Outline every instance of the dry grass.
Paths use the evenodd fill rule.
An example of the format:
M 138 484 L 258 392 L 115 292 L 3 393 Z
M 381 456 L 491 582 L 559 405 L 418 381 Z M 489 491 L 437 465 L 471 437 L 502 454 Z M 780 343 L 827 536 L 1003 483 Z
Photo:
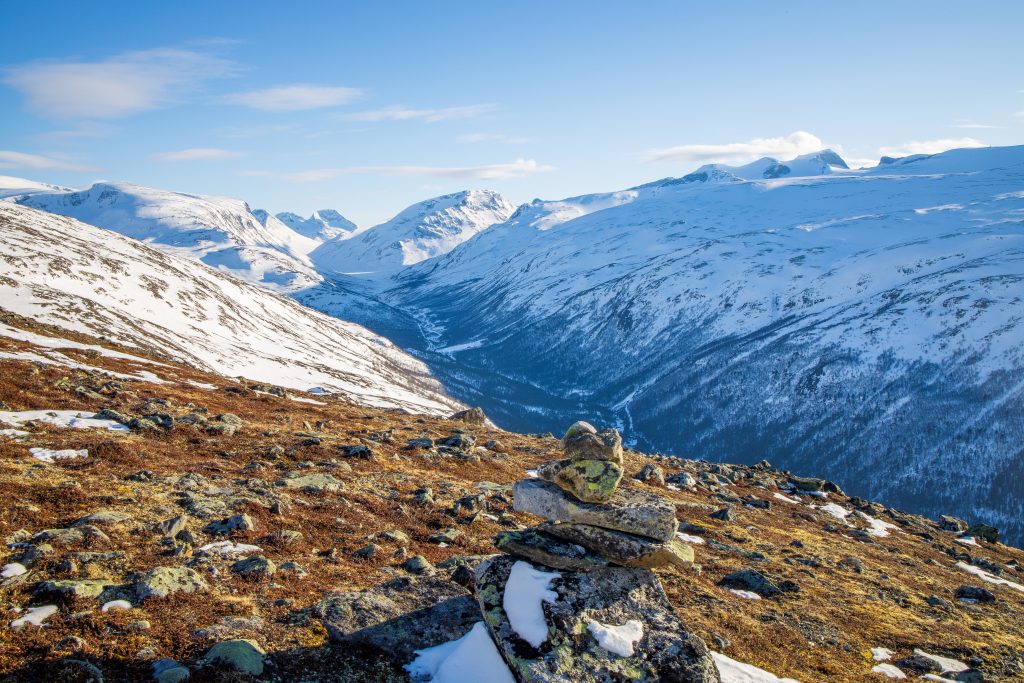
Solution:
M 240 384 L 177 364 L 157 368 L 68 350 L 65 354 L 118 373 L 149 369 L 172 383 L 161 385 L 131 382 L 97 400 L 68 391 L 85 376 L 77 371 L 19 361 L 0 361 L 0 399 L 12 409 L 113 409 L 130 412 L 147 398 L 166 398 L 178 414 L 191 405 L 240 416 L 246 424 L 234 437 L 212 436 L 189 426 L 143 435 L 37 426 L 25 444 L 0 437 L 0 537 L 64 526 L 95 510 L 123 510 L 133 517 L 124 527 L 106 529 L 110 541 L 88 546 L 89 551 L 122 551 L 123 557 L 98 565 L 60 566 L 63 553 L 83 547 L 61 548 L 35 565 L 31 581 L 0 590 L 4 621 L 16 618 L 7 608 L 33 604 L 31 588 L 39 578 L 107 578 L 120 583 L 151 567 L 181 565 L 183 558 L 168 557 L 149 525 L 182 512 L 171 477 L 197 472 L 219 487 L 238 487 L 255 478 L 271 483 L 290 471 L 331 474 L 343 482 L 342 492 L 315 495 L 289 489 L 292 505 L 281 515 L 255 503 L 231 510 L 250 514 L 257 530 L 235 537 L 248 542 L 281 529 L 300 530 L 304 538 L 287 548 L 260 543 L 273 562 L 296 561 L 308 571 L 308 577 L 248 581 L 223 570 L 208 594 L 149 601 L 130 611 L 99 613 L 94 600 L 66 606 L 41 629 L 12 630 L 0 623 L 0 680 L 34 680 L 63 655 L 54 646 L 69 635 L 85 639 L 85 650 L 73 656 L 96 662 L 110 680 L 151 680 L 149 663 L 160 656 L 193 662 L 215 641 L 195 634 L 227 617 L 257 617 L 263 625 L 241 635 L 259 640 L 270 653 L 282 653 L 275 674 L 287 680 L 289 671 L 342 671 L 344 665 L 329 661 L 324 629 L 315 619 L 297 623 L 294 613 L 336 590 L 370 586 L 402 572 L 396 545 L 377 539 L 384 551 L 365 561 L 350 555 L 386 529 L 400 529 L 411 537 L 408 554 L 422 554 L 435 564 L 452 556 L 492 553 L 490 538 L 503 527 L 482 515 L 469 524 L 449 512 L 454 499 L 479 492 L 478 481 L 509 484 L 557 451 L 558 441 L 460 425 L 444 420 L 360 407 L 334 397 L 317 406 L 244 390 Z M 886 646 L 902 654 L 920 646 L 963 659 L 974 656 L 984 661 L 988 680 L 1013 680 L 1011 664 L 1024 658 L 1024 594 L 990 585 L 1000 600 L 993 605 L 957 605 L 951 591 L 976 579 L 958 570 L 943 549 L 954 544 L 949 535 L 935 532 L 931 540 L 901 531 L 868 544 L 829 529 L 837 520 L 810 507 L 775 501 L 771 511 L 741 508 L 737 524 L 712 520 L 700 506 L 719 505 L 705 492 L 657 491 L 679 503 L 680 518 L 709 527 L 708 538 L 765 554 L 767 561 L 754 565 L 732 554 L 697 546 L 700 571 L 660 573 L 668 594 L 686 623 L 714 648 L 715 634 L 731 641 L 727 655 L 806 682 L 871 680 L 869 647 Z M 507 451 L 475 462 L 427 457 L 400 448 L 411 437 L 445 437 L 461 426 L 482 442 L 496 438 Z M 795 580 L 803 590 L 774 600 L 744 601 L 715 585 L 724 574 L 743 566 L 754 566 L 775 578 Z M 27 446 L 89 449 L 89 458 L 45 466 L 27 456 Z M 1024 559 L 1018 549 L 989 546 L 965 549 L 999 563 Z M 341 458 L 338 445 L 372 444 L 375 460 Z M 452 546 L 441 548 L 428 536 L 450 526 L 464 532 Z M 411 495 L 421 484 L 432 487 L 437 502 L 431 508 L 413 505 Z M 841 569 L 840 560 L 856 555 L 865 565 L 862 573 Z M 3 321 L 47 334 L 47 328 L 6 314 Z M 953 603 L 952 611 L 934 608 L 924 601 L 933 593 Z M 729 493 L 771 498 L 770 492 L 735 485 Z M 367 435 L 394 430 L 390 445 L 365 441 Z M 155 473 L 153 483 L 131 481 L 127 476 L 142 469 Z M 628 471 L 636 471 L 646 461 L 640 454 L 628 453 Z M 388 680 L 394 672 L 363 673 L 363 680 Z M 320 445 L 304 445 L 312 428 L 321 437 Z M 492 513 L 505 511 L 501 495 L 492 499 Z M 129 624 L 145 619 L 149 630 L 129 630 Z M 199 389 L 188 380 L 218 385 L 216 390 Z M 30 347 L 4 339 L 7 351 Z M 272 446 L 285 448 L 284 455 L 268 457 Z

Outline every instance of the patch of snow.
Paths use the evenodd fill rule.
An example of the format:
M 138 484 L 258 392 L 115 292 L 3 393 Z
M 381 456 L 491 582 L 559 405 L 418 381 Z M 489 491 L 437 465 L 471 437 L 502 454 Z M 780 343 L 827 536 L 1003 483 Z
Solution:
M 894 653 L 892 650 L 883 647 L 871 648 L 872 659 L 880 662 L 889 660 Z
M 530 469 L 526 471 L 526 473 L 527 477 L 532 478 L 537 478 L 538 474 L 536 469 Z
M 607 651 L 623 657 L 633 656 L 635 644 L 643 638 L 644 632 L 643 624 L 636 620 L 630 620 L 621 625 L 607 625 L 594 620 L 590 620 L 587 628 L 597 641 L 600 646 Z
M 681 541 L 692 544 L 704 544 L 705 540 L 701 537 L 681 532 L 676 532 L 676 537 L 680 539 Z
M 977 542 L 975 537 L 971 536 L 956 538 L 955 541 L 962 544 L 976 546 L 980 545 Z
M 773 497 L 780 500 L 793 504 L 800 504 L 800 500 L 785 495 L 777 492 L 773 492 Z
M 15 562 L 13 563 L 9 563 L 3 566 L 0 570 L 0 578 L 10 578 L 23 575 L 23 574 L 27 573 L 28 569 L 20 563 Z
M 198 548 L 198 552 L 206 552 L 224 555 L 262 552 L 261 548 L 257 546 L 248 544 L 236 543 L 229 541 L 219 541 L 210 543 Z
M 737 596 L 744 599 L 756 600 L 760 600 L 763 598 L 758 594 L 750 591 L 739 589 L 727 589 L 732 593 Z
M 818 508 L 818 509 L 822 510 L 842 521 L 846 521 L 846 519 L 852 512 L 834 503 L 829 503 Z
M 73 449 L 53 450 L 35 447 L 29 450 L 31 456 L 36 459 L 46 463 L 53 463 L 57 460 L 75 459 L 88 457 L 88 451 L 85 449 Z
M 328 395 L 334 393 L 322 387 L 313 387 L 308 389 L 306 393 L 317 395 Z
M 520 560 L 513 565 L 504 591 L 503 608 L 514 631 L 524 640 L 536 648 L 548 639 L 548 629 L 541 602 L 554 603 L 559 595 L 553 591 L 549 590 L 550 582 L 562 575 L 557 572 L 547 572 L 536 569 L 528 563 Z
M 793 679 L 787 678 L 780 678 L 771 673 L 749 664 L 736 661 L 723 654 L 712 651 L 711 655 L 718 669 L 722 683 L 799 683 Z
M 0 429 L 0 436 L 4 436 L 10 438 L 14 440 L 19 440 L 28 435 L 29 435 L 29 432 L 16 429 L 6 428 L 4 429 Z
M 58 609 L 56 605 L 43 605 L 45 606 L 32 607 L 28 609 L 24 616 L 11 622 L 10 627 L 15 629 L 30 625 L 41 627 L 46 619 L 57 613 Z
M 31 410 L 27 411 L 0 411 L 0 422 L 17 426 L 29 421 L 36 421 L 46 423 L 58 427 L 106 429 L 117 431 L 129 431 L 128 427 L 112 420 L 96 419 L 92 411 L 60 410 Z
M 874 673 L 880 674 L 891 679 L 903 679 L 907 678 L 906 674 L 898 668 L 892 664 L 882 663 L 874 666 L 871 670 Z
M 484 622 L 475 623 L 468 633 L 459 639 L 421 650 L 416 651 L 416 659 L 403 667 L 409 674 L 411 680 L 417 683 L 429 681 L 433 683 L 478 683 L 483 680 L 492 683 L 515 683 L 515 680 L 490 637 Z
M 960 561 L 955 566 L 982 579 L 983 581 L 997 585 L 1003 585 L 1019 591 L 1024 592 L 1024 585 L 998 577 L 976 566 Z
M 106 602 L 101 608 L 101 612 L 107 612 L 113 610 L 123 610 L 132 609 L 132 604 L 126 600 L 120 599 Z
M 867 534 L 877 537 L 885 537 L 889 536 L 889 530 L 898 528 L 897 525 L 872 517 L 862 512 L 858 511 L 858 515 L 864 519 L 868 523 L 869 527 L 866 531 Z
M 316 405 L 326 405 L 326 403 L 311 398 L 299 396 L 289 395 L 290 400 L 297 402 Z
M 193 380 L 186 380 L 187 384 L 206 390 L 215 390 L 219 387 L 216 385 Z

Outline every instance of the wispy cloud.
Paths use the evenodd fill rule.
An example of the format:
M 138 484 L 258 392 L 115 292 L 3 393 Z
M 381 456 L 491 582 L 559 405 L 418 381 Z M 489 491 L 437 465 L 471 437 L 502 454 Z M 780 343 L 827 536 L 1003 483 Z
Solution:
M 243 171 L 241 175 L 270 177 L 301 183 L 322 181 L 349 174 L 369 174 L 389 176 L 418 176 L 442 178 L 458 178 L 491 180 L 523 177 L 537 173 L 555 170 L 553 166 L 539 164 L 533 159 L 517 159 L 511 162 L 486 165 L 461 167 L 412 166 L 360 166 L 336 168 L 315 169 L 291 173 L 278 173 L 260 170 Z
M 513 137 L 498 133 L 470 133 L 458 137 L 458 141 L 463 143 L 474 144 L 490 142 L 494 142 L 513 145 L 526 144 L 529 140 L 523 137 Z
M 958 119 L 949 127 L 963 129 L 997 129 L 1002 127 L 1000 126 L 973 122 L 971 119 Z
M 984 142 L 968 137 L 954 139 L 942 139 L 923 141 L 913 141 L 895 146 L 888 146 L 879 148 L 879 153 L 883 156 L 897 157 L 918 154 L 934 154 L 957 148 L 974 148 L 988 146 Z
M 12 151 L 0 150 L 0 168 L 12 168 L 53 171 L 83 172 L 97 170 L 93 167 L 84 165 L 64 159 L 50 156 Z
M 757 138 L 748 141 L 720 144 L 690 144 L 649 151 L 646 156 L 649 161 L 666 162 L 685 161 L 707 163 L 744 163 L 766 156 L 788 158 L 820 150 L 825 146 L 820 138 L 806 131 L 796 131 L 785 137 Z
M 99 61 L 32 62 L 3 71 L 2 82 L 24 94 L 29 109 L 43 116 L 55 119 L 108 119 L 124 117 L 168 105 L 176 101 L 185 93 L 199 87 L 206 81 L 235 74 L 236 68 L 231 62 L 202 53 L 188 50 L 163 48 L 152 50 L 129 52 Z
M 176 162 L 187 161 L 218 160 L 241 156 L 239 152 L 220 148 L 189 148 L 186 149 L 156 154 L 151 158 L 160 161 Z
M 353 113 L 345 116 L 346 120 L 367 122 L 388 121 L 421 120 L 428 122 L 436 122 L 455 119 L 473 118 L 495 110 L 497 105 L 491 104 L 476 104 L 470 105 L 431 109 L 417 109 L 400 106 L 393 106 L 380 109 Z
M 295 84 L 230 94 L 222 98 L 224 102 L 272 112 L 287 112 L 334 107 L 347 104 L 360 98 L 364 94 L 360 90 L 348 87 L 307 84 Z

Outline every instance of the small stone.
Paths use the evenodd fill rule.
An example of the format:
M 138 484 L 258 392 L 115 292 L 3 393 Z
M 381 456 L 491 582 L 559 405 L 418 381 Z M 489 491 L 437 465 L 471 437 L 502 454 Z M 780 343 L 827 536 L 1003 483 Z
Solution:
M 426 558 L 421 555 L 413 555 L 406 560 L 403 565 L 406 570 L 413 574 L 419 575 L 430 574 L 434 573 L 434 567 Z
M 255 524 L 249 515 L 243 513 L 234 515 L 219 521 L 208 524 L 204 530 L 208 533 L 215 534 L 229 534 L 236 531 L 240 532 L 251 531 L 255 529 Z
M 354 557 L 362 559 L 368 559 L 379 553 L 381 547 L 373 543 L 371 543 L 351 553 Z
M 427 486 L 422 486 L 413 493 L 413 502 L 418 505 L 424 506 L 433 505 L 434 501 L 432 489 Z
M 173 538 L 177 536 L 181 531 L 185 530 L 190 519 L 189 515 L 183 514 L 168 519 L 154 525 L 154 530 L 165 536 Z
M 148 572 L 134 584 L 134 589 L 139 599 L 153 598 L 163 598 L 176 593 L 188 593 L 201 592 L 207 590 L 208 586 L 201 576 L 191 568 L 183 567 L 157 567 Z
M 666 481 L 664 471 L 660 466 L 652 463 L 646 463 L 634 477 L 636 480 L 659 486 L 666 486 Z
M 190 673 L 187 667 L 172 659 L 159 659 L 153 663 L 153 677 L 156 683 L 180 683 L 186 680 L 190 677 Z
M 965 535 L 975 537 L 986 541 L 993 544 L 998 542 L 999 534 L 998 529 L 986 524 L 975 524 L 966 530 Z
M 711 518 L 731 522 L 736 522 L 737 517 L 733 508 L 728 505 L 709 515 Z
M 263 657 L 266 653 L 255 641 L 247 639 L 234 639 L 218 643 L 209 650 L 200 662 L 201 667 L 216 663 L 245 674 L 256 675 L 262 674 L 264 669 Z
M 131 515 L 118 511 L 100 511 L 85 516 L 73 522 L 71 526 L 76 527 L 84 525 L 109 526 L 113 526 L 125 523 L 132 519 Z
M 83 650 L 88 646 L 85 640 L 77 636 L 72 635 L 64 638 L 59 641 L 53 646 L 53 650 L 57 652 L 77 652 Z
M 940 527 L 942 530 L 954 532 L 958 533 L 967 530 L 969 525 L 964 521 L 955 517 L 945 515 L 940 516 Z
M 96 598 L 102 594 L 107 588 L 116 584 L 111 581 L 100 579 L 85 579 L 81 580 L 53 580 L 41 582 L 34 590 L 38 595 L 50 596 L 72 600 L 77 599 Z
M 580 500 L 586 502 L 600 503 L 609 500 L 614 494 L 623 474 L 622 466 L 607 460 L 572 460 L 567 459 L 543 463 L 537 469 L 537 474 L 540 479 L 554 483 Z
M 462 532 L 454 528 L 448 528 L 443 531 L 433 534 L 428 538 L 431 542 L 439 544 L 445 544 L 450 545 L 454 543 L 458 537 L 462 535 Z
M 434 440 L 431 438 L 416 438 L 408 440 L 404 450 L 414 450 L 418 449 L 427 450 L 434 448 Z
M 400 530 L 388 530 L 377 534 L 378 538 L 401 545 L 408 545 L 412 542 L 407 534 Z
M 745 568 L 728 574 L 719 581 L 719 585 L 727 588 L 751 591 L 763 597 L 772 597 L 786 592 L 781 586 L 776 584 L 759 571 L 753 569 Z M 789 591 L 799 590 L 795 584 L 787 585 Z
M 969 600 L 981 603 L 988 603 L 995 602 L 996 599 L 993 593 L 979 586 L 967 585 L 960 585 L 955 592 L 955 597 L 960 600 Z
M 261 579 L 268 578 L 274 575 L 277 569 L 276 564 L 271 560 L 262 556 L 256 556 L 243 559 L 237 561 L 230 566 L 232 572 L 246 578 Z
M 454 413 L 449 418 L 450 420 L 463 422 L 469 424 L 479 426 L 484 426 L 487 422 L 487 418 L 482 408 L 478 407 L 472 408 Z
M 301 476 L 290 476 L 276 482 L 276 486 L 298 489 L 308 493 L 334 493 L 342 490 L 343 482 L 329 474 L 309 474 Z
M 622 465 L 622 445 L 621 436 L 616 429 L 606 429 L 599 431 L 590 431 L 585 428 L 576 428 L 581 423 L 575 423 L 567 432 L 562 442 L 565 453 L 571 460 L 607 460 Z M 586 425 L 592 429 L 591 425 Z

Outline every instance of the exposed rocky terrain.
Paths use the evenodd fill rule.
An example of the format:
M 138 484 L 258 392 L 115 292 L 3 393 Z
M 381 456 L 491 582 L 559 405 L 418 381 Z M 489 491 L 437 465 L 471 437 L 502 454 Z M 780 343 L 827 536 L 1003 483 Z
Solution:
M 125 348 L 4 313 L 5 327 L 62 338 L 42 346 L 7 335 L 0 339 L 0 537 L 6 542 L 0 558 L 0 680 L 5 681 L 197 681 L 405 681 L 416 651 L 461 637 L 479 638 L 480 604 L 472 592 L 481 560 L 496 554 L 495 536 L 537 528 L 543 520 L 514 506 L 515 484 L 576 476 L 548 463 L 574 458 L 557 437 L 500 431 L 475 410 L 453 419 L 357 405 L 341 395 L 316 395 L 204 372 L 142 350 Z M 1024 675 L 1024 551 L 1000 543 L 997 530 L 948 518 L 931 520 L 843 494 L 841 485 L 779 471 L 769 464 L 731 465 L 649 455 L 625 449 L 608 506 L 622 493 L 664 501 L 679 523 L 674 539 L 694 556 L 644 570 L 664 589 L 668 621 L 675 620 L 710 650 L 723 680 L 776 680 L 738 677 L 752 667 L 803 682 L 882 680 L 894 668 L 911 677 L 962 668 L 955 680 L 1012 681 Z M 598 485 L 576 489 L 599 500 L 608 495 L 604 470 L 583 470 Z M 579 636 L 614 643 L 615 632 L 597 630 Z M 582 577 L 552 588 L 586 586 L 585 572 L 563 572 Z M 510 568 L 501 555 L 489 566 Z

